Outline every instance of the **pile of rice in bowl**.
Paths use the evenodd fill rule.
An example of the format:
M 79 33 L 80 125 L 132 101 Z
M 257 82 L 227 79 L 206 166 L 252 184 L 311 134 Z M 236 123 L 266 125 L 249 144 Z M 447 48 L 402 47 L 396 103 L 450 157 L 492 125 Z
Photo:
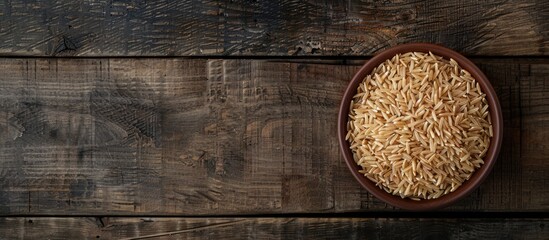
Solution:
M 351 102 L 346 138 L 349 142 L 355 162 L 363 168 L 360 172 L 382 189 L 394 195 L 415 200 L 434 199 L 456 190 L 465 181 L 484 163 L 483 158 L 488 150 L 493 133 L 487 100 L 478 82 L 453 59 L 447 60 L 431 53 L 409 52 L 403 54 L 399 54 L 377 66 L 360 84 Z

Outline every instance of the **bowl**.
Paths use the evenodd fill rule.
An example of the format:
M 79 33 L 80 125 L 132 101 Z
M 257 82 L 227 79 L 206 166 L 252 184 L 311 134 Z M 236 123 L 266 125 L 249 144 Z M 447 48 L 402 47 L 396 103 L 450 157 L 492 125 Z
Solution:
M 478 67 L 464 56 L 448 48 L 438 45 L 426 43 L 412 43 L 410 44 L 398 45 L 385 50 L 377 54 L 363 65 L 354 76 L 348 86 L 343 96 L 339 111 L 338 122 L 338 135 L 340 148 L 347 166 L 351 173 L 360 184 L 373 195 L 379 199 L 395 207 L 415 211 L 422 211 L 433 210 L 446 207 L 465 197 L 477 188 L 489 174 L 495 163 L 502 143 L 503 123 L 501 109 L 497 96 L 491 84 L 487 78 Z M 376 186 L 374 182 L 370 180 L 360 173 L 361 167 L 355 163 L 349 144 L 345 137 L 347 133 L 347 126 L 350 102 L 357 91 L 357 87 L 372 70 L 386 60 L 391 58 L 397 54 L 408 52 L 431 52 L 446 59 L 452 58 L 464 69 L 470 72 L 479 84 L 486 95 L 486 99 L 488 103 L 492 122 L 493 134 L 490 145 L 484 159 L 484 163 L 480 168 L 476 169 L 472 176 L 453 192 L 447 194 L 435 199 L 421 200 L 418 201 L 393 195 Z

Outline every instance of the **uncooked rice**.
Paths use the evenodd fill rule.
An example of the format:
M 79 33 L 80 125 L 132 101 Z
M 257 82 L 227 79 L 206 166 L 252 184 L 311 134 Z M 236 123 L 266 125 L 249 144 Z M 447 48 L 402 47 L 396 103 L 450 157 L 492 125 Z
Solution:
M 489 106 L 478 82 L 453 59 L 447 60 L 431 53 L 410 52 L 399 54 L 379 65 L 360 84 L 351 102 L 346 138 L 349 142 L 355 162 L 362 167 L 361 173 L 385 191 L 398 196 L 415 200 L 437 198 L 454 191 L 465 181 L 484 163 L 483 158 L 488 150 L 493 132 L 489 111 Z

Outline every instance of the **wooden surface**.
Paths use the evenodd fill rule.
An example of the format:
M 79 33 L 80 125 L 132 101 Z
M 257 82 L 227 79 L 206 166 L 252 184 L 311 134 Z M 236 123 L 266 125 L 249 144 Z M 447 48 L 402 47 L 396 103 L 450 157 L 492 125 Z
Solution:
M 0 213 L 9 215 L 30 214 L 58 214 L 133 215 L 180 214 L 191 215 L 387 211 L 395 210 L 364 191 L 349 173 L 339 153 L 336 135 L 336 117 L 343 90 L 361 62 L 342 64 L 337 61 L 317 61 L 310 63 L 285 61 L 249 60 L 120 59 L 0 59 L 0 99 L 1 129 L 4 137 L 1 143 L 0 199 L 7 204 L 0 206 Z M 504 119 L 504 139 L 501 153 L 493 172 L 479 190 L 446 211 L 549 211 L 548 166 L 546 159 L 549 149 L 545 144 L 549 131 L 547 106 L 549 61 L 537 59 L 483 59 L 474 60 L 492 81 L 501 102 Z
M 258 1 L 239 0 L 147 1 L 140 0 L 130 1 L 81 0 L 64 1 L 3 0 L 0 3 L 0 54 L 6 56 L 190 56 L 224 56 L 228 55 L 247 56 L 267 55 L 274 56 L 315 55 L 334 56 L 349 55 L 369 55 L 389 46 L 410 42 L 427 42 L 440 43 L 468 54 L 481 55 L 545 55 L 549 53 L 549 2 L 541 0 L 508 1 L 502 0 L 478 1 L 474 0 L 454 1 L 437 0 L 433 1 L 369 1 L 361 0 L 339 1 L 302 1 L 298 0 Z
M 242 0 L 142 1 L 77 0 L 73 1 L 0 0 L 0 239 L 119 239 L 123 238 L 182 239 L 270 238 L 425 239 L 548 239 L 549 199 L 549 2 L 540 0 L 436 1 L 305 0 L 255 1 Z M 369 56 L 390 46 L 410 42 L 432 42 L 452 48 L 471 58 L 487 75 L 495 88 L 502 106 L 504 121 L 503 148 L 493 171 L 479 189 L 453 206 L 431 214 L 403 212 L 381 202 L 361 188 L 348 172 L 341 157 L 336 139 L 336 115 L 343 91 L 353 75 Z
M 195 218 L 189 219 L 179 218 L 28 218 L 0 218 L 0 232 L 6 233 L 1 237 L 8 239 L 461 239 L 546 239 L 549 234 L 549 219 L 416 219 L 358 218 Z

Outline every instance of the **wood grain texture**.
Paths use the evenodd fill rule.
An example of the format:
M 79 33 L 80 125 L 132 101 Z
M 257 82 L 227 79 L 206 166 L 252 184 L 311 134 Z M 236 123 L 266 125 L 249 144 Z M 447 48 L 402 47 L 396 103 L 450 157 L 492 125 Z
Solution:
M 79 0 L 69 1 L 1 0 L 0 5 L 0 55 L 57 56 L 218 56 L 231 55 L 248 56 L 269 55 L 274 56 L 303 55 L 346 56 L 357 55 L 370 55 L 380 50 L 400 43 L 417 42 L 439 43 L 467 54 L 484 55 L 547 55 L 549 47 L 549 2 L 541 0 L 506 1 L 502 0 L 478 1 L 474 0 L 454 1 L 371 1 L 361 0 L 339 1 L 304 1 L 298 0 L 264 1 L 233 0 L 151 1 L 138 0 L 132 1 Z
M 345 218 L 168 218 L 104 218 L 100 219 L 92 218 L 0 218 L 0 233 L 3 239 L 461 239 L 546 239 L 549 234 L 549 219 L 439 219 Z
M 0 214 L 9 215 L 31 214 L 162 215 L 179 214 L 194 215 L 332 212 L 379 211 L 395 210 L 368 194 L 350 175 L 339 152 L 336 136 L 336 118 L 339 104 L 344 88 L 360 65 L 347 65 L 332 61 L 309 63 L 284 61 L 250 60 L 130 59 L 112 59 L 0 59 L 0 203 Z M 493 172 L 477 191 L 448 210 L 453 211 L 549 211 L 548 164 L 549 149 L 544 145 L 549 132 L 548 79 L 549 63 L 544 60 L 483 59 L 475 60 L 493 83 L 502 104 L 505 130 L 502 151 Z

